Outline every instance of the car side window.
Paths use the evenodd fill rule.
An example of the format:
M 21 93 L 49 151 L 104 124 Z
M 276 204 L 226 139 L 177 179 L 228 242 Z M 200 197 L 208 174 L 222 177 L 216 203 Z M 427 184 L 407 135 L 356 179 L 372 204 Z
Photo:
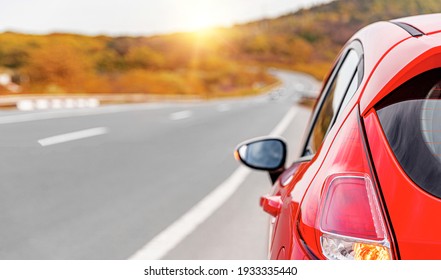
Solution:
M 358 87 L 359 83 L 358 67 L 360 62 L 360 58 L 356 51 L 351 48 L 346 54 L 343 61 L 338 69 L 336 74 L 332 76 L 324 90 L 327 91 L 315 119 L 303 156 L 315 154 L 322 143 L 333 122 L 336 118 L 341 110 L 344 108 L 355 93 Z

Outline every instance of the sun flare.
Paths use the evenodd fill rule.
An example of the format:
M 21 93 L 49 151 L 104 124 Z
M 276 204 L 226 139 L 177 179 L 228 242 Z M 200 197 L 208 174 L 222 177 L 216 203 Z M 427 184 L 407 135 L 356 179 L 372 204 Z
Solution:
M 189 19 L 189 28 L 193 30 L 194 31 L 203 31 L 211 28 L 214 26 L 213 22 L 211 22 L 209 15 L 203 14 L 198 14 L 200 15 L 195 15 L 195 16 Z
M 190 31 L 203 32 L 218 26 L 225 24 L 225 19 L 229 17 L 224 7 L 218 5 L 214 5 L 211 1 L 191 0 L 186 5 L 182 7 L 180 17 L 181 15 L 181 22 L 184 28 Z

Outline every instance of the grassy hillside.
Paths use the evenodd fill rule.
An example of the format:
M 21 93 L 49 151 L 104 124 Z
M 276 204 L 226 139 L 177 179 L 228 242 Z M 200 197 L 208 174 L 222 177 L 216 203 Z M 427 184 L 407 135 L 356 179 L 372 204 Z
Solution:
M 222 28 L 204 32 L 175 34 L 149 37 L 118 37 L 100 36 L 94 37 L 70 34 L 54 34 L 42 36 L 11 33 L 0 34 L 0 71 L 14 72 L 14 81 L 22 86 L 22 92 L 39 93 L 90 92 L 117 93 L 169 93 L 205 96 L 238 95 L 254 93 L 264 86 L 273 83 L 274 79 L 266 73 L 265 69 L 269 66 L 273 66 L 309 72 L 319 78 L 323 77 L 338 51 L 345 42 L 355 31 L 371 22 L 424 13 L 441 12 L 441 1 L 431 0 L 338 0 L 327 4 L 303 10 L 274 19 L 268 19 L 228 28 Z M 0 93 L 9 93 L 6 88 L 0 86 Z
M 255 61 L 263 61 L 271 63 L 278 62 L 283 66 L 308 72 L 314 75 L 318 78 L 322 78 L 325 74 L 336 55 L 345 42 L 359 29 L 373 22 L 421 14 L 441 12 L 441 1 L 435 0 L 338 0 L 326 4 L 303 10 L 274 19 L 252 23 L 238 28 L 249 34 L 256 34 L 266 40 L 271 47 L 251 58 Z M 289 48 L 290 52 L 279 51 L 285 47 Z M 257 37 L 249 36 L 248 42 Z M 272 45 L 276 43 L 279 47 Z
M 0 37 L 0 73 L 4 69 L 13 70 L 16 75 L 15 79 L 22 87 L 22 92 L 33 93 L 73 93 L 77 92 L 104 93 L 152 93 L 202 95 L 228 95 L 252 93 L 260 87 L 274 82 L 273 78 L 266 73 L 264 68 L 257 65 L 252 67 L 237 62 L 228 57 L 213 43 L 200 41 L 199 35 L 189 33 L 147 38 L 121 37 L 114 38 L 105 36 L 93 37 L 69 34 L 54 34 L 42 36 L 8 33 L 2 33 Z M 7 93 L 6 88 L 0 88 L 0 92 Z

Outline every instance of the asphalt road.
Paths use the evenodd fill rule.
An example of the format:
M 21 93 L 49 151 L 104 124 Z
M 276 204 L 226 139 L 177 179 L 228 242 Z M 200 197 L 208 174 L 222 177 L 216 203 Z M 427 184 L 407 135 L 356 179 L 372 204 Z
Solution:
M 11 111 L 0 112 L 0 225 L 0 259 L 127 259 L 184 214 L 229 177 L 240 166 L 232 157 L 233 148 L 241 141 L 270 133 L 288 111 L 294 107 L 295 117 L 284 134 L 288 140 L 291 159 L 295 157 L 310 110 L 295 105 L 294 100 L 300 91 L 316 89 L 317 83 L 307 76 L 285 72 L 276 72 L 284 84 L 272 96 L 266 95 L 244 99 L 200 102 L 128 105 L 83 109 L 24 113 Z M 258 197 L 269 189 L 269 181 L 266 174 L 256 172 L 249 175 L 229 200 L 164 256 L 169 259 L 260 259 L 266 257 L 267 230 L 267 216 L 258 208 Z

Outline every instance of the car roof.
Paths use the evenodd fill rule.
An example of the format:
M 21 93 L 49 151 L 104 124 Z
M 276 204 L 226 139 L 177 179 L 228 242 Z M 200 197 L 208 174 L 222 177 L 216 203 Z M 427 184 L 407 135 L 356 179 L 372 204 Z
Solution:
M 362 115 L 366 114 L 370 109 L 394 89 L 409 79 L 419 74 L 434 68 L 441 67 L 441 18 L 441 14 L 431 14 L 398 19 L 386 22 L 378 22 L 370 25 L 362 29 L 354 35 L 350 41 L 354 40 L 358 40 L 362 43 L 365 63 L 363 80 L 360 86 L 361 89 L 358 101 L 360 105 L 360 111 Z M 421 31 L 422 34 L 414 35 L 406 27 L 398 23 L 403 23 Z
M 441 31 L 441 13 L 436 14 L 422 15 L 408 17 L 397 19 L 391 22 L 400 22 L 405 23 L 421 31 L 425 34 L 430 34 L 432 33 Z

